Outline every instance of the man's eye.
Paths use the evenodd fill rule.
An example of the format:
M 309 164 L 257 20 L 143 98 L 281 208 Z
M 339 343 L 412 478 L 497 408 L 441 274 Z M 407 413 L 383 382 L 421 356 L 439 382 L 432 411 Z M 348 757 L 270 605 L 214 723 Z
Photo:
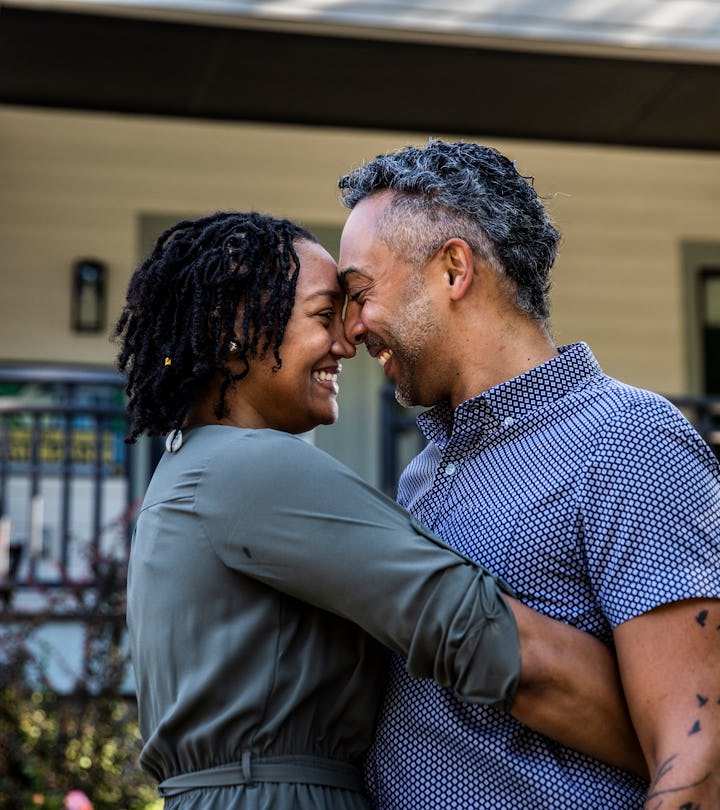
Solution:
M 360 291 L 353 294 L 349 295 L 349 300 L 354 303 L 361 305 L 365 302 L 362 299 L 363 295 L 363 291 Z

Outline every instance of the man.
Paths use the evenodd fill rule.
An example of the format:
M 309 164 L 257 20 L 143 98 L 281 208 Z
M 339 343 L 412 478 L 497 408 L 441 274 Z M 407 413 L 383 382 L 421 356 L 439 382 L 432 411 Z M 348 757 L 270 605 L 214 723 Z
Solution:
M 548 286 L 559 237 L 530 183 L 496 150 L 471 144 L 431 141 L 426 148 L 409 148 L 376 159 L 340 179 L 344 202 L 351 210 L 342 235 L 339 269 L 347 294 L 346 335 L 378 359 L 403 405 L 433 406 L 417 420 L 429 444 L 401 475 L 398 500 L 444 540 L 509 580 L 526 605 L 592 633 L 615 648 L 628 705 L 651 772 L 651 784 L 548 740 L 495 708 L 467 707 L 429 681 L 412 679 L 396 659 L 366 778 L 379 808 L 503 808 L 509 810 L 552 808 L 646 808 L 650 810 L 707 810 L 720 807 L 720 479 L 715 457 L 681 415 L 664 399 L 605 377 L 586 344 L 556 348 L 548 329 Z

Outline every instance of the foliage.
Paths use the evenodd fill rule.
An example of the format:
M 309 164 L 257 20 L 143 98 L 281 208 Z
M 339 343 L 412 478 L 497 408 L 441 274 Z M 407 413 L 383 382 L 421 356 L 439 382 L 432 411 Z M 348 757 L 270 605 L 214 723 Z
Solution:
M 128 654 L 123 642 L 125 606 L 124 598 L 125 564 L 111 559 L 97 561 L 93 587 L 79 587 L 69 583 L 62 596 L 47 597 L 44 609 L 19 623 L 5 624 L 0 637 L 0 810 L 62 810 L 67 792 L 80 789 L 90 798 L 94 810 L 148 810 L 159 806 L 155 782 L 139 770 L 138 757 L 141 745 L 135 701 L 121 693 L 128 666 Z M 59 602 L 71 593 L 76 613 L 85 622 L 83 667 L 70 694 L 58 694 L 48 676 L 49 657 L 32 640 L 34 630 L 58 615 Z

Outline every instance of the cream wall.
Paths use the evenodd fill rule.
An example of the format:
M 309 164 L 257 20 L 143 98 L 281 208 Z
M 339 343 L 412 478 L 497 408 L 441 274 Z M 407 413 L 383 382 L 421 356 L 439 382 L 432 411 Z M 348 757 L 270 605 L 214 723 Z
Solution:
M 109 269 L 109 313 L 119 312 L 127 279 L 139 256 L 139 214 L 200 214 L 221 208 L 254 208 L 316 224 L 341 227 L 346 213 L 337 200 L 336 178 L 352 166 L 383 151 L 425 138 L 408 134 L 192 121 L 0 107 L 0 360 L 59 361 L 111 364 L 114 351 L 105 336 L 74 335 L 69 328 L 70 267 L 75 259 L 87 255 L 106 261 Z M 534 177 L 565 237 L 554 277 L 553 327 L 558 343 L 587 338 L 607 372 L 635 384 L 671 394 L 687 390 L 680 248 L 682 240 L 720 242 L 720 155 L 502 141 L 491 141 Z M 360 389 L 380 384 L 379 372 L 364 361 L 356 365 L 355 377 Z M 347 409 L 364 411 L 375 406 L 354 402 Z

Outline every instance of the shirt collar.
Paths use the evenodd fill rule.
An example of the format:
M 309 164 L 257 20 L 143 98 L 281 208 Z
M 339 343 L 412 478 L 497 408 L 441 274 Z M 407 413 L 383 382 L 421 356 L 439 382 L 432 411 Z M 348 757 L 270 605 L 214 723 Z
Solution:
M 559 347 L 557 356 L 519 376 L 502 383 L 462 403 L 453 411 L 447 401 L 441 402 L 419 416 L 417 422 L 422 432 L 428 440 L 440 443 L 449 438 L 452 432 L 462 431 L 466 426 L 500 427 L 535 411 L 547 404 L 560 399 L 576 387 L 602 371 L 587 343 L 580 342 Z

